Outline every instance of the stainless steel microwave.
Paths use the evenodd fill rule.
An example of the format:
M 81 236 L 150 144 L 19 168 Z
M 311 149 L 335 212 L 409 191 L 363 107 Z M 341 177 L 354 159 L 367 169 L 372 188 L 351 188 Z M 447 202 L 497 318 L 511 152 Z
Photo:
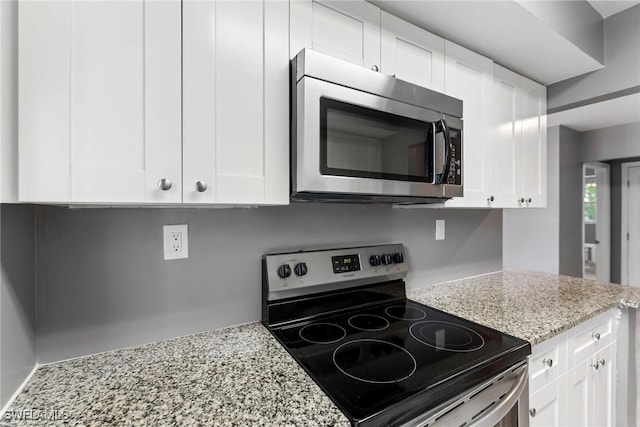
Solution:
M 463 195 L 463 136 L 462 101 L 432 90 L 304 48 L 291 62 L 291 200 L 362 202 L 419 203 L 441 202 L 449 198 Z

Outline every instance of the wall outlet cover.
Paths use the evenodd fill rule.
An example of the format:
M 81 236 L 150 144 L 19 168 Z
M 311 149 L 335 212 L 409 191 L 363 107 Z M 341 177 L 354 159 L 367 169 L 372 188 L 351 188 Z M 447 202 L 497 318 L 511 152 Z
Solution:
M 445 220 L 436 220 L 436 225 L 435 240 L 445 240 Z
M 188 258 L 189 254 L 188 245 L 188 227 L 187 223 L 182 225 L 167 225 L 163 226 L 164 255 L 164 259 L 167 260 L 181 259 Z

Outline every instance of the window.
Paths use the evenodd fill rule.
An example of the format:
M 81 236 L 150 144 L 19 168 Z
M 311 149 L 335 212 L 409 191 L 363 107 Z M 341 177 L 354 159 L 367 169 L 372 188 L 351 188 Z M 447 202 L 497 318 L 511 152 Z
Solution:
M 585 176 L 584 199 L 584 218 L 585 222 L 590 223 L 596 221 L 596 199 L 597 189 L 595 180 L 595 176 Z

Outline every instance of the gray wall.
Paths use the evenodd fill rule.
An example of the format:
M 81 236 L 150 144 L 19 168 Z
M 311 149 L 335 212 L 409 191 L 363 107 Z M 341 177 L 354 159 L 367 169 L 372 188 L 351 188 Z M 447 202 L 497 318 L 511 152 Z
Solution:
M 560 127 L 553 127 L 547 131 L 547 207 L 536 209 L 504 209 L 503 214 L 503 261 L 505 266 L 557 274 L 559 270 L 559 150 Z
M 602 17 L 588 2 L 580 1 L 539 1 L 525 0 L 518 3 L 548 25 L 554 30 L 601 64 L 604 63 L 604 21 Z
M 461 277 L 500 270 L 502 266 L 502 216 L 500 211 L 480 210 L 459 211 L 426 209 L 405 209 L 373 205 L 331 205 L 297 204 L 287 207 L 269 207 L 253 209 L 69 209 L 58 207 L 37 207 L 38 232 L 37 266 L 38 282 L 38 356 L 40 362 L 48 362 L 197 332 L 259 319 L 261 303 L 260 256 L 266 252 L 395 242 L 406 244 L 411 273 L 406 280 L 411 288 Z M 189 224 L 190 259 L 169 261 L 162 260 L 162 224 Z M 446 219 L 446 241 L 434 241 L 435 219 Z
M 582 161 L 580 153 L 580 133 L 560 125 L 559 130 L 559 195 L 560 199 L 559 208 L 559 273 L 582 278 Z
M 617 92 L 632 89 L 632 93 L 640 91 L 640 39 L 640 4 L 605 19 L 605 68 L 548 86 L 548 110 L 553 111 L 561 110 L 576 103 L 580 103 L 590 99 L 607 95 L 612 96 Z
M 35 270 L 34 266 L 35 254 L 35 210 L 32 206 L 3 204 L 0 208 L 0 383 L 0 408 L 4 405 L 30 373 L 36 363 L 36 349 Z
M 622 159 L 636 157 L 640 156 L 640 122 L 621 125 L 590 131 L 582 133 L 581 157 L 585 162 L 592 161 L 606 161 L 616 159 Z M 637 71 L 640 76 L 640 68 Z

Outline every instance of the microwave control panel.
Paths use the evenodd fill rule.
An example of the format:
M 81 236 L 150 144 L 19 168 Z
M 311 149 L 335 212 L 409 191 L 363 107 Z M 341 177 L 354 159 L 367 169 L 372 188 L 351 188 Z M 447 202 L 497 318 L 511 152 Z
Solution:
M 448 176 L 446 178 L 445 184 L 462 185 L 462 155 L 461 134 L 460 130 L 454 129 L 450 129 L 451 141 L 451 152 Z

